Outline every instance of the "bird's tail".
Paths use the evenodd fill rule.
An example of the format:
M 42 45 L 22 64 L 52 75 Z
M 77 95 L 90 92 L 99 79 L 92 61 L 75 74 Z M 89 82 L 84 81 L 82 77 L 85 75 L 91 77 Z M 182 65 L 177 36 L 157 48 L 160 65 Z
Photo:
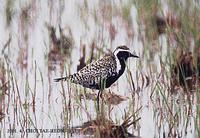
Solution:
M 69 77 L 62 77 L 54 79 L 55 82 L 58 82 L 62 80 L 66 81 L 68 78 Z

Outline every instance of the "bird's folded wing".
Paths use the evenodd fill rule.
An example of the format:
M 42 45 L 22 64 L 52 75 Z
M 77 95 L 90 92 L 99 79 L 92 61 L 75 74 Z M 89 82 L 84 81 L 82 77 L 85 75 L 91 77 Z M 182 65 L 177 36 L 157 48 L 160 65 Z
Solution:
M 92 88 L 97 88 L 100 84 L 102 79 L 103 80 L 104 80 L 112 75 L 116 70 L 116 64 L 113 56 L 106 56 L 88 65 L 83 68 L 77 73 L 74 74 L 70 76 L 70 80 L 75 83 L 82 85 L 85 87 Z

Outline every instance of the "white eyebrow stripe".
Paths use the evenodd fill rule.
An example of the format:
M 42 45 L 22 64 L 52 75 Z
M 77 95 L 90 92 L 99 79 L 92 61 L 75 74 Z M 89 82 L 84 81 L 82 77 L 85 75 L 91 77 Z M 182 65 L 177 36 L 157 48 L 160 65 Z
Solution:
M 115 56 L 118 52 L 132 52 L 129 50 L 122 49 L 118 49 L 114 51 Z

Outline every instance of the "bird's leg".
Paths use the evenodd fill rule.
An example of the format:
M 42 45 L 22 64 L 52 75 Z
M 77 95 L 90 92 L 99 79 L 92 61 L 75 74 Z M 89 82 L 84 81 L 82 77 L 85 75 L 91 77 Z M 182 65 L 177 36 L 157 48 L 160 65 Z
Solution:
M 106 85 L 106 80 L 101 78 L 100 81 L 100 87 L 97 97 L 97 110 L 100 111 L 100 109 L 99 106 L 100 108 L 99 101 L 101 96 L 102 99 L 102 92 L 104 89 Z
M 98 112 L 100 108 L 99 105 L 99 98 L 102 97 L 102 91 L 100 89 L 97 96 L 97 108 Z

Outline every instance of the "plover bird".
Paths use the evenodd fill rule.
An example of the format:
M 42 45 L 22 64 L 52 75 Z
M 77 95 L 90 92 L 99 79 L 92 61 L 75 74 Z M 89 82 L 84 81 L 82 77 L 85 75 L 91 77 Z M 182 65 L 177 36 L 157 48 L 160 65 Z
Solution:
M 68 77 L 64 77 L 53 79 L 57 82 L 61 81 L 62 80 L 69 80 L 73 83 L 79 84 L 86 88 L 95 89 L 99 90 L 97 97 L 97 101 L 98 107 L 99 109 L 99 96 L 101 96 L 103 89 L 110 87 L 124 72 L 126 67 L 126 62 L 129 57 L 132 57 L 139 58 L 134 52 L 133 54 L 127 46 L 119 46 L 111 53 L 106 55 L 98 60 L 91 63 L 87 65 L 77 72 L 72 75 L 66 76 Z

